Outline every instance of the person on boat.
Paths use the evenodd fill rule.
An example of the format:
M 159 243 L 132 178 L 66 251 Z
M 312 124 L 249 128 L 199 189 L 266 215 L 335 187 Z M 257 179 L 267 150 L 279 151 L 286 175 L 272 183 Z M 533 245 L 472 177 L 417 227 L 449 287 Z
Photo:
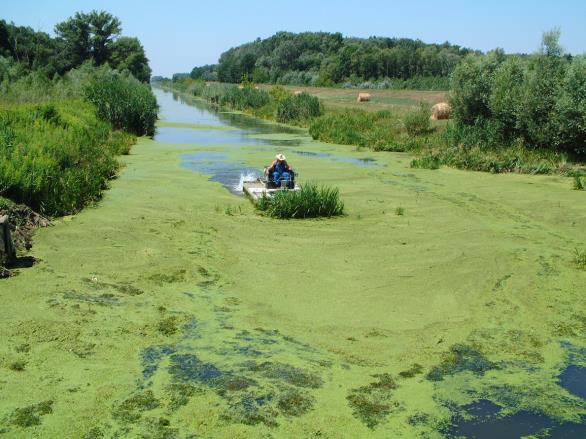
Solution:
M 290 182 L 293 178 L 294 172 L 292 167 L 287 163 L 285 155 L 281 154 L 277 154 L 274 160 L 270 166 L 266 171 L 268 177 L 272 177 L 272 182 L 277 186 L 281 186 L 281 182 L 285 181 L 288 186 Z

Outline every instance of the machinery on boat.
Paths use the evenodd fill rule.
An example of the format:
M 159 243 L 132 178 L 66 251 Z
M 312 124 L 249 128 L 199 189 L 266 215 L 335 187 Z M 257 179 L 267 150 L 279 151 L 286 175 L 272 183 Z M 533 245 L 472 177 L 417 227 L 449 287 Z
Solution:
M 279 185 L 275 184 L 272 175 L 272 173 L 265 168 L 263 176 L 250 181 L 243 182 L 242 187 L 244 193 L 255 203 L 264 196 L 265 197 L 272 197 L 276 192 L 285 190 L 288 191 L 297 191 L 301 189 L 296 182 L 297 173 L 293 172 L 289 181 L 282 180 Z

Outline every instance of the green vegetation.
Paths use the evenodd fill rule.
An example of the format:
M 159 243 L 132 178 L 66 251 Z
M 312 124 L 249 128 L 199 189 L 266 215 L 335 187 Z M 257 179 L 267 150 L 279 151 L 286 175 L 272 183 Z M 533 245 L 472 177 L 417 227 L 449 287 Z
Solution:
M 132 76 L 121 75 L 113 71 L 89 83 L 85 91 L 87 100 L 95 106 L 99 117 L 110 122 L 115 129 L 121 129 L 139 135 L 153 135 L 157 116 L 157 105 L 156 100 L 149 87 L 142 84 Z
M 486 359 L 482 353 L 477 348 L 463 344 L 456 344 L 451 347 L 449 352 L 444 357 L 441 363 L 430 370 L 426 377 L 430 381 L 441 381 L 447 376 L 453 375 L 460 372 L 469 371 L 481 375 L 497 366 L 494 363 Z
M 431 105 L 425 102 L 421 102 L 418 110 L 409 112 L 405 116 L 403 121 L 406 132 L 410 136 L 415 136 L 429 133 L 431 130 Z
M 73 16 L 55 26 L 55 39 L 43 32 L 35 32 L 31 27 L 18 26 L 0 19 L 0 82 L 7 80 L 10 81 L 30 72 L 37 72 L 50 79 L 57 75 L 63 75 L 87 62 L 100 66 L 105 64 L 120 71 L 127 71 L 142 82 L 149 82 L 151 72 L 144 50 L 138 39 L 129 37 L 119 37 L 121 30 L 121 21 L 107 12 L 94 10 L 88 13 L 78 12 Z
M 69 100 L 55 103 L 35 105 L 31 104 L 0 106 L 0 185 L 5 196 L 18 203 L 22 203 L 50 215 L 63 215 L 77 211 L 89 202 L 96 200 L 107 185 L 107 181 L 114 176 L 119 165 L 115 158 L 118 154 L 127 153 L 133 140 L 129 135 L 112 130 L 109 124 L 98 119 L 91 105 L 78 101 Z
M 176 333 L 178 329 L 176 316 L 171 316 L 164 319 L 159 322 L 157 327 L 158 331 L 162 333 L 163 335 L 168 336 L 172 335 Z
M 411 378 L 420 374 L 423 372 L 423 366 L 417 363 L 414 363 L 411 368 L 400 372 L 399 375 L 402 378 Z
M 570 170 L 567 159 L 563 154 L 553 151 L 536 150 L 527 148 L 519 144 L 509 146 L 493 147 L 484 147 L 480 145 L 458 145 L 454 139 L 459 138 L 460 130 L 450 124 L 442 135 L 431 138 L 432 142 L 427 145 L 423 145 L 417 152 L 418 157 L 412 161 L 412 167 L 419 168 L 437 169 L 442 165 L 450 166 L 455 168 L 496 173 L 510 172 L 536 174 L 547 174 L 555 172 L 565 173 Z
M 382 111 L 375 113 L 369 113 L 357 110 L 334 113 L 328 113 L 313 121 L 309 129 L 309 134 L 315 139 L 326 142 L 351 145 L 355 145 L 363 147 L 371 147 L 376 150 L 382 148 L 388 148 L 388 139 L 394 139 L 400 131 L 400 126 L 390 111 Z
M 338 216 L 344 214 L 344 204 L 339 198 L 339 192 L 337 188 L 332 188 L 325 186 L 319 186 L 314 183 L 308 183 L 301 186 L 300 191 L 278 191 L 271 197 L 264 197 L 260 199 L 257 206 L 259 210 L 272 217 L 284 219 L 292 218 L 296 219 L 307 218 Z
M 20 372 L 25 370 L 26 366 L 26 362 L 24 361 L 18 360 L 20 361 L 16 361 L 9 364 L 9 369 L 15 371 Z
M 340 33 L 306 32 L 297 34 L 285 32 L 280 32 L 268 38 L 244 44 L 224 52 L 220 57 L 218 64 L 195 67 L 190 74 L 191 78 L 236 83 L 246 76 L 260 83 L 326 86 L 341 84 L 347 87 L 358 86 L 362 88 L 400 88 L 447 89 L 448 83 L 447 78 L 461 58 L 472 51 L 449 43 L 437 44 L 426 44 L 421 41 L 403 38 L 371 37 L 367 39 L 355 38 L 344 38 Z M 184 73 L 175 78 L 185 77 Z
M 316 399 L 309 394 L 296 389 L 292 389 L 280 395 L 277 404 L 278 409 L 284 414 L 291 416 L 300 416 L 306 413 L 312 409 Z
M 585 184 L 583 181 L 583 177 L 579 175 L 574 175 L 573 178 L 573 189 L 576 190 L 584 190 L 585 186 Z
M 296 125 L 307 126 L 313 118 L 320 116 L 323 111 L 321 104 L 317 98 L 306 93 L 295 95 L 283 87 L 279 86 L 272 87 L 269 92 L 256 86 L 252 82 L 245 80 L 238 86 L 227 84 L 207 84 L 202 81 L 183 77 L 172 81 L 162 79 L 158 82 L 165 87 L 170 87 L 190 95 L 202 98 L 213 104 L 245 112 L 257 117 Z
M 378 380 L 367 385 L 352 390 L 347 397 L 348 403 L 353 410 L 353 414 L 371 429 L 384 420 L 391 412 L 392 408 L 391 400 L 392 392 L 398 387 L 391 375 L 385 373 L 380 375 L 373 375 Z
M 584 159 L 586 155 L 586 105 L 583 97 L 586 92 L 586 57 L 565 57 L 558 43 L 559 30 L 544 33 L 542 51 L 526 57 L 506 56 L 500 49 L 483 56 L 468 56 L 453 72 L 450 93 L 450 100 L 454 114 L 454 145 L 476 146 L 486 150 L 493 150 L 498 153 L 500 149 L 516 145 L 538 153 L 556 152 L 574 159 Z
M 580 250 L 576 248 L 575 251 L 574 262 L 579 269 L 586 270 L 586 250 Z
M 133 395 L 125 400 L 113 410 L 113 417 L 124 422 L 135 422 L 142 416 L 142 412 L 152 410 L 156 408 L 160 405 L 159 401 L 155 398 L 153 393 L 150 389 Z
M 12 419 L 12 424 L 24 428 L 42 424 L 41 416 L 49 414 L 53 412 L 52 405 L 53 407 L 53 401 L 49 400 L 40 403 L 17 409 L 13 412 Z
M 358 146 L 379 151 L 391 151 L 410 152 L 416 156 L 410 164 L 415 168 L 437 169 L 443 165 L 464 169 L 496 173 L 509 172 L 538 174 L 561 173 L 565 174 L 571 171 L 567 155 L 562 152 L 546 149 L 530 148 L 519 141 L 509 145 L 487 146 L 483 139 L 486 134 L 474 128 L 451 123 L 444 124 L 431 121 L 429 104 L 421 101 L 415 109 L 399 111 L 380 110 L 376 111 L 353 110 L 329 111 L 321 115 L 322 107 L 316 97 L 303 97 L 305 93 L 295 96 L 282 86 L 275 86 L 267 93 L 247 81 L 241 90 L 232 84 L 207 84 L 187 78 L 183 78 L 175 81 L 163 80 L 162 84 L 220 105 L 242 110 L 254 116 L 308 127 L 313 138 L 324 142 Z M 296 112 L 292 104 L 297 100 L 304 107 Z M 298 118 L 289 120 L 285 115 Z M 255 105 L 260 101 L 265 103 L 261 106 Z
M 412 167 L 436 169 L 443 165 L 464 169 L 497 173 L 510 172 L 540 174 L 572 172 L 570 162 L 582 162 L 586 156 L 586 110 L 582 97 L 586 91 L 586 58 L 565 56 L 558 44 L 559 30 L 544 33 L 542 51 L 528 56 L 505 55 L 500 49 L 485 55 L 464 50 L 453 58 L 454 64 L 442 78 L 451 73 L 449 100 L 453 108 L 453 122 L 430 122 L 430 104 L 421 101 L 418 108 L 406 111 L 362 111 L 344 97 L 338 95 L 324 115 L 317 100 L 306 95 L 292 96 L 282 87 L 268 93 L 245 85 L 239 93 L 225 84 L 205 84 L 200 79 L 218 79 L 232 83 L 251 76 L 255 81 L 288 84 L 332 85 L 349 76 L 368 78 L 379 76 L 354 72 L 341 61 L 351 59 L 352 47 L 381 47 L 388 43 L 395 49 L 405 43 L 374 38 L 367 40 L 338 40 L 331 34 L 283 34 L 235 48 L 223 54 L 219 65 L 193 69 L 191 79 L 184 75 L 176 75 L 170 85 L 214 102 L 249 112 L 255 116 L 308 127 L 313 138 L 321 141 L 365 147 L 378 150 L 411 152 L 414 156 Z M 289 69 L 302 75 L 308 73 L 286 61 L 288 52 L 317 61 L 316 80 L 297 80 Z M 320 59 L 322 52 L 332 51 L 341 54 Z M 362 56 L 365 69 L 370 52 L 366 50 Z M 404 76 L 403 80 L 413 80 L 412 72 Z M 579 188 L 583 182 L 577 178 L 574 187 Z M 417 45 L 406 45 L 418 53 Z M 226 94 L 243 98 L 223 98 Z M 304 108 L 297 110 L 296 102 Z
M 64 215 L 76 212 L 99 197 L 119 168 L 116 156 L 128 153 L 135 140 L 133 135 L 153 134 L 157 111 L 156 101 L 148 85 L 140 82 L 131 73 L 142 72 L 141 80 L 148 81 L 150 72 L 140 44 L 132 39 L 116 39 L 120 31 L 120 21 L 106 12 L 93 11 L 88 14 L 80 13 L 56 26 L 57 39 L 0 20 L 0 37 L 0 52 L 0 194 L 14 202 L 25 204 L 47 215 Z M 123 58 L 135 66 L 121 73 L 108 66 L 117 64 L 112 57 Z M 18 47 L 10 43 L 19 40 Z
M 277 103 L 276 118 L 276 122 L 287 123 L 302 121 L 302 123 L 306 123 L 316 117 L 320 116 L 322 113 L 322 108 L 317 97 L 312 96 L 307 93 L 301 93 L 301 94 L 289 96 Z
M 125 160 L 128 168 L 113 182 L 105 203 L 37 232 L 34 255 L 43 262 L 6 280 L 0 298 L 6 342 L 0 345 L 1 368 L 6 377 L 0 400 L 0 417 L 11 431 L 4 436 L 82 437 L 97 426 L 104 437 L 150 437 L 160 417 L 168 419 L 178 436 L 255 437 L 270 434 L 277 437 L 358 437 L 387 438 L 397 431 L 407 437 L 435 437 L 440 423 L 450 423 L 452 408 L 485 397 L 512 413 L 523 406 L 563 421 L 585 415 L 581 401 L 559 385 L 559 373 L 571 356 L 583 360 L 563 347 L 570 342 L 583 350 L 583 271 L 575 268 L 573 248 L 586 249 L 578 232 L 586 211 L 580 192 L 570 191 L 569 180 L 541 176 L 468 174 L 445 167 L 439 172 L 410 170 L 408 155 L 350 152 L 347 146 L 324 144 L 300 133 L 272 135 L 275 140 L 298 139 L 297 150 L 329 154 L 328 158 L 294 155 L 294 164 L 305 176 L 338 188 L 349 214 L 334 220 L 278 221 L 258 215 L 247 200 L 236 197 L 204 175 L 179 167 L 177 158 L 196 150 L 224 153 L 230 162 L 264 163 L 271 145 L 243 149 L 225 144 L 164 144 L 144 137 Z M 433 382 L 424 378 L 428 372 L 452 357 L 449 346 L 460 343 L 472 346 L 496 367 L 482 374 L 463 368 Z M 16 408 L 54 399 L 53 410 L 34 431 L 10 423 Z M 167 338 L 158 331 L 159 321 L 176 315 L 178 332 Z M 371 391 L 370 384 L 382 381 L 372 375 L 390 373 L 398 387 Z M 377 166 L 362 167 L 334 159 L 351 156 L 376 158 Z M 11 372 L 7 365 L 21 359 L 28 361 L 24 372 Z M 128 284 L 145 292 L 133 297 L 116 287 Z M 122 407 L 132 422 L 116 416 L 117 408 Z M 79 356 L 88 344 L 95 344 L 90 356 Z M 184 268 L 180 283 L 168 280 Z M 397 205 L 405 208 L 405 217 L 394 215 Z M 27 343 L 31 347 L 27 354 L 15 351 Z M 224 207 L 231 206 L 236 215 L 224 215 Z M 108 303 L 94 302 L 104 293 Z M 546 262 L 551 274 L 542 274 Z

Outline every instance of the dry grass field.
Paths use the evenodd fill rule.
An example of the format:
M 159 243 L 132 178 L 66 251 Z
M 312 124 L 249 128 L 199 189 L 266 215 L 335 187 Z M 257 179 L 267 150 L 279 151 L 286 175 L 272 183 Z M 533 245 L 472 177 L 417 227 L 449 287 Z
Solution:
M 369 111 L 388 110 L 408 110 L 418 105 L 419 101 L 426 101 L 433 104 L 447 100 L 447 91 L 392 90 L 349 89 L 325 87 L 289 86 L 284 87 L 293 92 L 298 90 L 303 91 L 316 96 L 322 101 L 328 110 L 336 110 L 349 108 L 356 109 L 361 109 Z M 358 93 L 368 93 L 372 96 L 370 102 L 357 102 Z M 270 89 L 273 85 L 263 85 L 260 87 Z

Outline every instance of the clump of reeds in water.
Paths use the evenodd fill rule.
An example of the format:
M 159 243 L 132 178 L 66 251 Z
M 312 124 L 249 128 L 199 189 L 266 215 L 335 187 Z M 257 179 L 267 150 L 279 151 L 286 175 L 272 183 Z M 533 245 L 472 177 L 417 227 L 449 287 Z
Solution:
M 579 269 L 586 270 L 586 250 L 580 250 L 576 248 L 575 251 L 574 262 Z
M 302 185 L 299 191 L 291 191 L 285 190 L 276 192 L 271 198 L 267 197 L 260 198 L 257 208 L 269 216 L 282 219 L 291 218 L 304 218 L 327 217 L 342 215 L 344 212 L 344 204 L 340 199 L 338 189 L 325 186 L 319 186 L 313 182 Z

